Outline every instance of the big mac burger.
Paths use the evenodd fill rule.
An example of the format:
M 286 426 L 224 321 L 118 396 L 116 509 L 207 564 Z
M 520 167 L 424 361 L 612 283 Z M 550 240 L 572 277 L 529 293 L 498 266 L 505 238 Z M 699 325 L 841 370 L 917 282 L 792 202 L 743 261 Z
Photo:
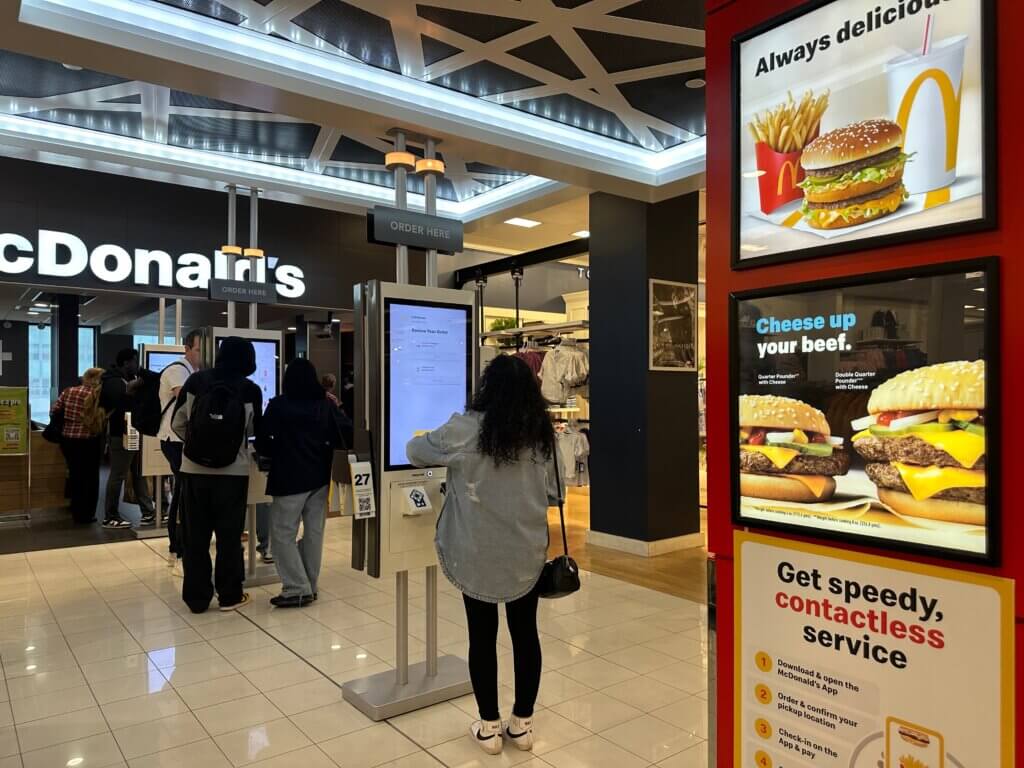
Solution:
M 804 149 L 800 161 L 806 175 L 800 185 L 804 190 L 803 214 L 809 226 L 818 229 L 838 229 L 863 223 L 895 212 L 907 196 L 902 177 L 907 156 L 902 151 L 903 133 L 897 123 L 883 119 L 871 119 L 833 130 L 811 141 Z
M 985 525 L 986 449 L 985 424 L 985 361 L 942 363 L 903 372 L 875 389 L 868 402 L 869 416 L 854 421 L 853 447 L 868 461 L 865 472 L 878 487 L 879 499 L 899 513 L 910 516 L 973 525 Z
M 831 436 L 830 426 L 821 411 L 799 400 L 780 396 L 742 395 L 739 399 L 740 492 L 742 496 L 781 501 L 810 503 L 830 500 L 836 487 L 834 476 L 847 474 L 851 458 L 843 448 L 843 439 Z

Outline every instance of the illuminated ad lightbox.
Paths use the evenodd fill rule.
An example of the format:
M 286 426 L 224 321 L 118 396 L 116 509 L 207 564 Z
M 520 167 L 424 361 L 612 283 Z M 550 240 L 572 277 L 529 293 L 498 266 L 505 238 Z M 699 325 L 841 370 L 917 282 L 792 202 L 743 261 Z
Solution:
M 813 3 L 733 39 L 733 266 L 739 268 L 863 249 L 986 228 L 994 226 L 995 195 L 993 94 L 994 56 L 991 3 L 984 0 L 835 0 Z
M 967 560 L 994 562 L 999 553 L 998 324 L 996 259 L 981 260 L 738 294 L 732 296 L 733 519 L 739 524 L 803 532 L 810 535 Z

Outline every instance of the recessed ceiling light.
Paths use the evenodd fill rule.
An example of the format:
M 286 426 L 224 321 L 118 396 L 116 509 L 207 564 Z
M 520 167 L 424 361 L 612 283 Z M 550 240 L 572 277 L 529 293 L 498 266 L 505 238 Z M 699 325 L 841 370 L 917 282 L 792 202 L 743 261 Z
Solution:
M 361 660 L 368 658 L 368 655 L 365 653 L 360 653 L 356 655 L 356 659 Z
M 26 312 L 27 315 L 32 316 L 39 316 L 40 312 L 34 310 L 30 310 Z
M 332 644 L 331 646 L 331 650 L 340 650 L 342 646 L 340 645 L 342 644 Z
M 332 323 L 339 324 L 343 321 L 342 320 L 337 318 L 333 318 L 335 319 L 332 319 Z
M 684 83 L 685 87 L 692 89 L 697 89 L 702 88 L 706 85 L 706 81 L 702 78 L 694 78 L 689 80 Z
M 36 648 L 34 645 L 30 645 L 25 648 L 25 652 L 30 652 L 36 650 Z
M 578 238 L 590 238 L 590 230 L 580 230 L 571 234 L 572 236 Z
M 983 287 L 978 287 L 973 289 L 971 289 L 977 292 L 985 292 L 986 289 Z
M 964 309 L 975 309 L 976 307 L 975 305 L 971 305 L 967 304 L 969 305 L 964 305 Z
M 25 671 L 31 672 L 36 670 L 38 665 L 32 664 L 25 666 Z
M 62 67 L 71 71 L 80 71 L 84 68 L 78 65 L 67 63 L 62 63 Z
M 292 331 L 292 332 L 296 331 L 296 327 L 287 327 L 286 331 Z
M 71 759 L 66 763 L 67 768 L 75 768 L 80 765 L 84 762 L 84 758 L 80 757 L 75 757 Z
M 227 311 L 223 311 L 220 313 L 222 316 L 226 316 L 228 314 Z
M 40 302 L 35 302 L 33 305 L 34 307 L 48 309 L 50 308 L 50 305 L 46 303 Z
M 524 228 L 532 228 L 540 225 L 542 222 L 519 217 L 512 217 L 503 223 Z

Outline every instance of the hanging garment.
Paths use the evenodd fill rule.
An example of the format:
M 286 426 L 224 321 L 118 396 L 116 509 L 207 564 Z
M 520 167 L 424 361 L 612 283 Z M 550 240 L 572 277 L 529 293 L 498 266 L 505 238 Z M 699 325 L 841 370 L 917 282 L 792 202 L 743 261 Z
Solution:
M 574 389 L 582 387 L 589 381 L 589 354 L 571 339 L 564 339 L 561 344 L 545 356 L 540 372 L 542 394 L 549 403 L 564 404 Z

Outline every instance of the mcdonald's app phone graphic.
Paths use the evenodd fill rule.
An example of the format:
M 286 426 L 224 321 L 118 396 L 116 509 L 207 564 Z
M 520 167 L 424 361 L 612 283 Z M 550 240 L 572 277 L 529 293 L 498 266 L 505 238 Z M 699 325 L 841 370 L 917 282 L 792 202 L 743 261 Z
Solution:
M 738 135 L 739 261 L 806 250 L 832 243 L 850 242 L 985 219 L 985 92 L 984 51 L 993 42 L 983 39 L 986 0 L 837 0 L 738 41 Z

